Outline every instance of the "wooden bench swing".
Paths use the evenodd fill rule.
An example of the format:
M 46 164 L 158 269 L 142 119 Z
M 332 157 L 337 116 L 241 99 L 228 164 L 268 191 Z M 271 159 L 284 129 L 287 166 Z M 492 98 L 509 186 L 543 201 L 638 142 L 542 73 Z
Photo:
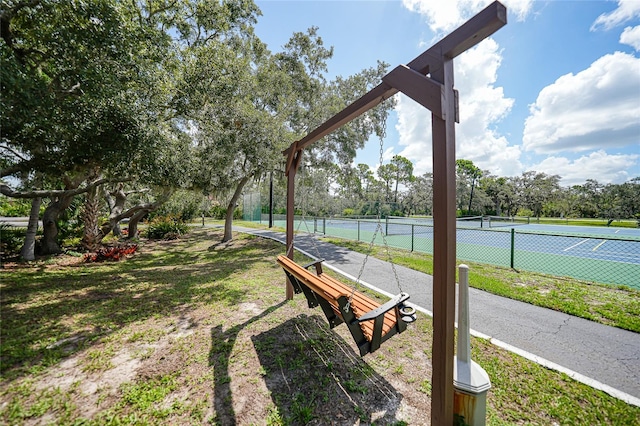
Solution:
M 348 327 L 358 347 L 361 357 L 378 349 L 382 343 L 394 335 L 403 332 L 407 327 L 406 323 L 415 321 L 415 309 L 408 307 L 403 303 L 410 298 L 407 293 L 400 293 L 383 305 L 330 276 L 324 273 L 322 269 L 322 260 L 315 261 L 305 266 L 301 266 L 284 255 L 279 255 L 276 261 L 282 266 L 289 281 L 293 287 L 295 294 L 303 293 L 307 299 L 310 309 L 320 305 L 332 329 L 344 322 Z M 315 269 L 315 273 L 309 270 L 312 265 Z
M 508 11 L 496 0 L 458 28 L 408 63 L 398 66 L 382 78 L 382 82 L 299 140 L 294 142 L 283 153 L 286 158 L 285 172 L 287 179 L 286 245 L 293 248 L 295 177 L 304 149 L 345 124 L 365 113 L 396 93 L 401 92 L 431 111 L 433 182 L 434 249 L 433 292 L 433 326 L 431 423 L 437 425 L 453 425 L 454 399 L 453 372 L 454 347 L 456 210 L 455 190 L 456 184 L 455 123 L 459 122 L 457 93 L 454 89 L 453 59 L 476 45 L 506 24 Z M 291 299 L 295 290 L 304 292 L 306 288 L 313 293 L 307 298 L 322 306 L 326 303 L 330 308 L 329 316 L 333 315 L 351 326 L 355 320 L 369 346 L 360 351 L 371 352 L 383 341 L 403 326 L 398 314 L 395 298 L 390 309 L 379 316 L 377 309 L 386 310 L 388 305 L 368 305 L 366 299 L 354 294 L 346 313 L 343 307 L 350 300 L 346 296 L 350 293 L 318 270 L 313 273 L 280 255 L 278 259 L 289 278 L 286 293 L 287 299 Z M 293 258 L 293 252 L 289 250 L 287 258 Z M 351 309 L 354 318 L 349 317 Z M 383 329 L 378 333 L 376 327 Z

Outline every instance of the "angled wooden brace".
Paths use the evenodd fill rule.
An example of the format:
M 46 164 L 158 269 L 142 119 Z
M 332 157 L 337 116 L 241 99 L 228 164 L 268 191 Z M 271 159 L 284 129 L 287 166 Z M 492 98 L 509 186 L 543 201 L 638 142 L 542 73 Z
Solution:
M 438 117 L 444 120 L 446 119 L 446 113 L 441 106 L 445 103 L 445 91 L 443 85 L 424 75 L 419 72 L 412 69 L 405 65 L 399 65 L 394 69 L 382 78 L 383 81 L 406 95 L 429 110 Z M 455 121 L 459 123 L 458 112 L 458 99 L 456 90 L 455 94 L 456 114 Z

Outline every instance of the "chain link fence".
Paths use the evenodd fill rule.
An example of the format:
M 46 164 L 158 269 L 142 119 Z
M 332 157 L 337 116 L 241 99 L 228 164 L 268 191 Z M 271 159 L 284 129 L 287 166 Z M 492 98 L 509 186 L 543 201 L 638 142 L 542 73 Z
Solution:
M 573 278 L 600 283 L 626 286 L 640 290 L 640 231 L 636 229 L 562 226 L 529 224 L 528 218 L 507 219 L 501 218 L 476 217 L 457 221 L 457 256 L 459 260 L 509 267 L 520 270 Z M 389 246 L 433 255 L 433 225 L 428 219 L 415 221 L 388 219 L 379 221 L 374 218 L 354 219 L 338 218 L 296 217 L 295 230 L 343 238 L 369 243 L 377 229 L 377 233 L 374 244 L 383 245 L 383 232 Z M 285 227 L 285 216 L 275 216 L 274 224 Z M 566 233 L 557 231 L 566 229 Z
M 243 216 L 243 220 L 248 221 L 261 221 L 261 196 L 259 192 L 255 192 L 257 193 L 252 193 L 243 195 L 242 212 Z

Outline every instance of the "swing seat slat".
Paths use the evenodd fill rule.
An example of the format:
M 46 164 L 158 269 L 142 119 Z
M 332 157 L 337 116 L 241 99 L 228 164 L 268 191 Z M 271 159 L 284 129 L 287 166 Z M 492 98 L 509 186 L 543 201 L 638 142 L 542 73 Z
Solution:
M 410 297 L 405 293 L 401 293 L 385 303 L 381 304 L 330 276 L 322 272 L 322 261 L 318 261 L 302 266 L 285 256 L 281 255 L 277 257 L 277 262 L 284 270 L 296 293 L 304 293 L 307 299 L 309 307 L 321 306 L 332 328 L 344 322 L 348 327 L 359 349 L 361 356 L 373 352 L 379 348 L 382 343 L 394 335 L 403 332 L 407 327 L 398 308 Z M 315 266 L 315 272 L 309 271 L 310 266 Z M 348 301 L 353 293 L 351 303 Z

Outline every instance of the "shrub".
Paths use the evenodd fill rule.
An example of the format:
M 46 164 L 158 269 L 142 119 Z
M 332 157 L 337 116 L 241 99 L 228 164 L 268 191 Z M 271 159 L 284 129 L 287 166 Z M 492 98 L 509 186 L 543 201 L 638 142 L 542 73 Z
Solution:
M 0 251 L 5 255 L 13 255 L 19 253 L 24 243 L 26 233 L 26 229 L 22 228 L 13 228 L 12 226 L 5 224 L 0 224 Z
M 188 233 L 188 225 L 176 217 L 170 216 L 157 216 L 150 221 L 146 233 L 147 238 L 154 239 L 177 239 L 181 235 Z
M 221 206 L 212 206 L 208 213 L 208 217 L 218 220 L 222 220 L 226 218 L 227 209 Z M 233 219 L 238 220 L 243 218 L 243 214 L 242 209 L 238 208 L 234 209 Z
M 132 255 L 136 251 L 138 247 L 135 243 L 131 245 L 111 246 L 102 248 L 98 250 L 94 253 L 88 253 L 84 255 L 84 262 L 96 262 L 108 260 L 113 260 L 117 261 L 124 257 L 128 255 Z
M 17 199 L 4 196 L 0 196 L 0 216 L 13 217 L 29 216 L 31 208 L 32 201 L 29 199 Z M 41 206 L 41 212 L 45 209 Z

